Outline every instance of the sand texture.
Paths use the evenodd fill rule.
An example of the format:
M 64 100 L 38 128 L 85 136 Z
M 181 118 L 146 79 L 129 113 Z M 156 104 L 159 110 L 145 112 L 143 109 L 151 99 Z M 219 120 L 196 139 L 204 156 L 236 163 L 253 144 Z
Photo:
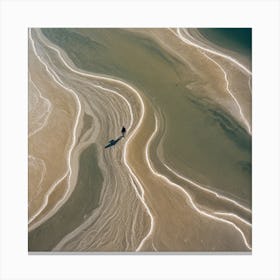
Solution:
M 28 252 L 190 252 L 247 252 L 252 250 L 251 171 L 251 65 L 247 58 L 217 46 L 205 38 L 195 29 L 50 29 L 29 29 L 29 71 L 28 184 Z M 115 145 L 104 148 L 111 139 Z M 121 131 L 123 126 L 127 129 L 123 137 Z

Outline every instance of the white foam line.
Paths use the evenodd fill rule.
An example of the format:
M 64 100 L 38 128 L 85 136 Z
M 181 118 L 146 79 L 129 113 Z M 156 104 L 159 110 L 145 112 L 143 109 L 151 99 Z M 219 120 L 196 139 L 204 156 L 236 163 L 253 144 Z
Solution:
M 234 224 L 234 223 L 224 219 L 214 216 L 203 211 L 198 208 L 193 201 L 193 200 L 189 194 L 186 190 L 163 175 L 158 173 L 152 166 L 152 165 L 149 158 L 149 147 L 152 140 L 156 134 L 158 129 L 158 121 L 156 115 L 155 117 L 155 121 L 156 119 L 155 125 L 155 129 L 148 141 L 145 150 L 146 160 L 148 164 L 149 167 L 154 175 L 162 179 L 168 183 L 169 184 L 173 186 L 184 194 L 187 198 L 193 208 L 201 215 L 220 222 L 229 224 L 230 225 L 236 229 L 241 235 L 243 239 L 244 243 L 247 248 L 251 250 L 251 247 L 248 242 L 242 230 Z
M 214 195 L 218 198 L 224 200 L 225 200 L 232 203 L 242 209 L 250 213 L 252 212 L 251 209 L 247 208 L 244 206 L 240 204 L 234 200 L 227 197 L 219 194 L 216 192 L 204 187 L 193 181 L 188 178 L 184 177 L 169 167 L 167 164 L 163 163 L 164 166 L 171 172 L 179 178 L 206 192 L 210 193 Z
M 217 211 L 213 213 L 216 215 L 221 215 L 226 216 L 233 217 L 239 220 L 247 225 L 251 227 L 252 225 L 252 224 L 244 219 L 243 219 L 237 215 L 233 213 L 219 212 Z
M 52 109 L 52 105 L 50 101 L 42 95 L 40 91 L 36 85 L 32 80 L 30 75 L 29 73 L 29 78 L 31 82 L 37 91 L 39 93 L 40 97 L 46 101 L 48 105 L 48 107 L 47 111 L 42 115 L 47 114 L 43 123 L 40 127 L 36 129 L 27 136 L 30 137 L 36 134 L 37 133 L 45 127 L 47 123 L 47 121 L 51 113 Z
M 203 50 L 202 54 L 217 65 L 222 71 L 224 74 L 225 79 L 226 83 L 226 88 L 229 93 L 238 107 L 241 117 L 243 120 L 247 128 L 249 133 L 252 134 L 250 125 L 249 124 L 242 111 L 242 109 L 240 105 L 235 97 L 232 93 L 229 88 L 229 82 L 227 78 L 227 75 L 223 68 L 213 59 L 208 56 L 204 51 L 220 56 L 233 62 L 241 68 L 251 75 L 252 74 L 245 66 L 241 64 L 236 60 L 231 57 L 204 47 L 198 45 L 189 40 L 181 34 L 180 30 L 181 29 L 177 28 L 177 33 L 173 31 L 173 30 L 169 28 L 170 31 L 184 42 L 188 44 L 196 47 L 199 49 Z M 185 29 L 184 32 L 186 32 Z
M 150 227 L 149 231 L 146 236 L 142 239 L 140 243 L 136 249 L 136 251 L 138 251 L 142 248 L 144 244 L 152 234 L 154 230 L 154 219 L 150 210 L 145 201 L 144 195 L 144 191 L 141 185 L 141 190 L 143 195 L 141 197 L 139 194 L 136 190 L 136 186 L 134 184 L 133 180 L 131 180 L 133 186 L 139 198 L 142 202 L 147 212 L 150 217 Z M 138 180 L 137 184 L 138 183 L 140 185 Z
M 140 201 L 142 202 L 147 212 L 150 217 L 150 229 L 146 236 L 144 238 L 140 243 L 136 250 L 137 251 L 139 251 L 142 247 L 145 241 L 149 238 L 152 233 L 154 229 L 154 219 L 149 208 L 146 203 L 144 196 L 144 190 L 141 184 L 136 176 L 132 170 L 129 166 L 127 162 L 127 146 L 130 141 L 136 133 L 136 132 L 140 127 L 143 121 L 145 112 L 145 108 L 144 103 L 138 91 L 128 84 L 120 80 L 115 79 L 107 77 L 91 74 L 78 71 L 69 66 L 69 65 L 63 58 L 59 50 L 50 45 L 49 45 L 45 42 L 46 45 L 57 53 L 59 57 L 65 66 L 71 71 L 82 76 L 93 78 L 96 78 L 100 80 L 114 82 L 122 85 L 129 89 L 136 95 L 140 102 L 141 106 L 141 116 L 139 121 L 136 127 L 132 133 L 130 135 L 124 145 L 124 153 L 123 151 L 124 158 L 124 162 L 129 171 L 134 179 L 140 187 L 142 194 Z M 138 190 L 137 192 L 135 188 L 136 194 L 138 194 Z
M 238 108 L 240 115 L 244 122 L 247 128 L 249 133 L 252 134 L 250 125 L 249 124 L 243 113 L 242 109 L 236 98 L 232 92 L 230 91 L 229 86 L 229 82 L 228 80 L 226 71 L 222 68 L 222 66 L 213 59 L 206 54 L 207 53 L 202 52 L 202 54 L 208 58 L 211 61 L 218 66 L 221 71 L 223 72 L 225 81 L 226 83 L 226 89 L 227 91 L 233 99 Z
M 230 61 L 236 65 L 248 74 L 251 75 L 252 73 L 251 71 L 242 64 L 235 59 L 230 56 L 223 54 L 223 53 L 212 50 L 205 47 L 203 47 L 189 40 L 185 37 L 182 34 L 180 28 L 177 28 L 177 33 L 176 33 L 181 40 L 188 44 L 196 47 L 200 49 L 208 52 L 213 54 L 224 58 Z M 183 31 L 185 33 L 183 34 L 191 36 L 190 35 L 184 28 Z M 173 30 L 171 30 L 173 34 L 175 34 Z
M 31 29 L 29 29 L 29 38 L 31 41 L 34 52 L 34 53 L 40 62 L 44 65 L 46 70 L 56 83 L 58 84 L 66 90 L 70 92 L 71 92 L 75 99 L 78 106 L 78 111 L 73 130 L 72 141 L 71 145 L 68 152 L 67 159 L 67 163 L 68 169 L 64 175 L 61 178 L 54 182 L 50 189 L 48 191 L 44 199 L 44 203 L 43 204 L 39 209 L 30 219 L 28 223 L 29 224 L 44 210 L 48 203 L 49 196 L 60 182 L 64 180 L 69 173 L 68 180 L 68 185 L 69 183 L 72 172 L 71 165 L 71 157 L 72 151 L 75 145 L 76 139 L 76 132 L 80 115 L 81 111 L 81 105 L 77 95 L 76 94 L 73 90 L 65 86 L 55 78 L 55 77 L 50 71 L 48 67 L 40 57 L 37 52 L 36 49 L 35 44 L 32 38 L 31 31 Z M 68 194 L 70 190 L 69 186 L 62 199 L 58 201 L 54 208 L 52 209 L 53 211 L 57 209 L 58 205 L 63 201 Z M 41 220 L 30 227 L 34 228 Z

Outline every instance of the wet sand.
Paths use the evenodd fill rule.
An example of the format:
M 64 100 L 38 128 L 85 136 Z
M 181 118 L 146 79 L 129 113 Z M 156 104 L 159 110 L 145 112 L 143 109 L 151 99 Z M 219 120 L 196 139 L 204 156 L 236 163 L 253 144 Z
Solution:
M 42 31 L 33 29 L 30 33 L 30 41 L 36 42 L 37 58 L 50 69 L 60 83 L 79 99 L 81 109 L 71 161 L 72 172 L 67 194 L 55 209 L 50 204 L 46 210 L 47 220 L 43 220 L 29 232 L 29 251 L 89 251 L 93 252 L 130 251 L 251 251 L 251 149 L 250 92 L 246 75 L 223 57 L 203 52 L 198 48 L 185 42 L 176 31 L 165 29 L 137 30 L 83 29 L 47 29 Z M 120 136 L 120 129 L 124 124 L 128 129 L 128 133 L 117 145 L 108 150 L 104 150 L 107 140 Z M 35 170 L 32 176 L 37 185 L 43 173 Z M 238 89 L 240 96 L 230 96 L 234 89 Z M 230 87 L 224 87 L 228 79 Z M 243 110 L 241 115 L 236 104 Z M 41 163 L 33 163 L 39 168 Z M 221 70 L 226 69 L 226 76 Z
M 29 251 L 49 251 L 68 233 L 72 231 L 84 221 L 89 214 L 98 206 L 103 178 L 101 173 L 96 165 L 97 163 L 96 152 L 96 148 L 94 144 L 92 144 L 81 153 L 80 160 L 80 165 L 77 184 L 71 196 L 60 209 L 58 213 L 49 219 L 38 228 L 32 231 L 29 235 Z M 100 172 L 91 172 L 95 170 Z
M 44 208 L 54 206 L 65 193 L 67 188 L 65 180 L 67 171 L 67 154 L 71 146 L 73 129 L 77 111 L 75 101 L 64 89 L 54 82 L 49 74 L 35 57 L 31 46 L 29 46 L 29 93 L 32 97 L 29 97 L 29 129 L 28 133 L 29 172 L 29 201 L 28 205 L 29 223 L 30 228 L 33 228 L 37 221 L 44 217 Z M 53 196 L 52 201 L 47 201 L 47 195 L 55 186 L 60 192 Z

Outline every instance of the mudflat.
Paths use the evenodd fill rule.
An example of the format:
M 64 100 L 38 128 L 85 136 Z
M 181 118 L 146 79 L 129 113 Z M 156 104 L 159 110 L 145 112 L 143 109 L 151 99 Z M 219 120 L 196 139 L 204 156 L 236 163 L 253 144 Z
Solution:
M 66 187 L 54 189 L 48 196 L 49 202 L 42 213 L 46 218 L 40 221 L 41 217 L 37 218 L 38 226 L 33 227 L 29 233 L 29 251 L 68 251 L 91 252 L 130 251 L 251 251 L 251 105 L 250 70 L 239 61 L 239 57 L 231 57 L 228 52 L 222 54 L 222 49 L 200 37 L 196 30 L 174 29 L 31 29 L 30 35 L 36 62 L 43 69 L 45 65 L 54 76 L 53 82 L 61 86 L 70 100 L 62 99 L 67 105 L 72 99 L 73 108 L 79 108 L 79 118 L 75 110 L 69 111 L 69 119 L 77 120 L 76 127 L 71 127 L 75 140 L 69 157 L 70 169 L 69 179 L 61 182 Z M 42 177 L 46 177 L 42 162 L 33 160 L 30 164 L 30 184 L 38 186 Z M 114 146 L 104 149 L 110 139 L 120 139 Z M 36 97 L 29 96 L 36 106 L 47 107 L 46 102 L 36 103 Z M 128 128 L 124 138 L 119 138 L 122 126 Z M 55 197 L 65 197 L 56 207 Z M 29 121 L 36 119 L 32 114 Z M 45 90 L 50 91 L 46 82 Z M 67 145 L 60 141 L 65 147 L 67 152 Z

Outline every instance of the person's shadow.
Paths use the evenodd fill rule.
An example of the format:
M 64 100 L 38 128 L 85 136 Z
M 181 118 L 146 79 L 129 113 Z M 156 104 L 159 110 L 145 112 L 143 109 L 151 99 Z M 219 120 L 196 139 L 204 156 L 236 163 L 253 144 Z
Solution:
M 125 135 L 122 135 L 116 139 L 113 139 L 109 141 L 109 143 L 104 147 L 107 148 L 108 148 L 117 144 L 124 136 Z

